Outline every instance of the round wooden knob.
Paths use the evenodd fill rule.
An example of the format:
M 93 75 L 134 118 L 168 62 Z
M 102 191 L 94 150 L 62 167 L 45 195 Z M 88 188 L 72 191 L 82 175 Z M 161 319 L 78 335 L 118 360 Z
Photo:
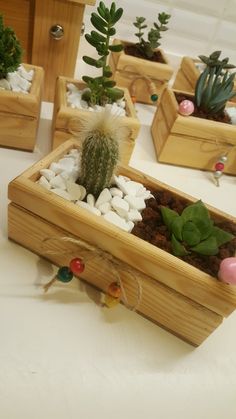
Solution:
M 62 39 L 64 35 L 64 30 L 62 26 L 58 24 L 54 25 L 50 28 L 50 35 L 51 35 L 53 39 L 58 40 Z

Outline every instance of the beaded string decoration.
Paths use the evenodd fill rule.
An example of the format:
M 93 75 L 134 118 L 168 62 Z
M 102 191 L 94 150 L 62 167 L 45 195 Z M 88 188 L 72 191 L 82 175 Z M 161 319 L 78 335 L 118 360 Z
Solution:
M 135 105 L 136 101 L 136 97 L 135 90 L 136 92 L 135 83 L 139 80 L 144 80 L 147 86 L 147 88 L 149 92 L 150 98 L 153 103 L 157 102 L 158 98 L 158 94 L 157 93 L 155 84 L 151 79 L 151 78 L 140 72 L 137 70 L 136 66 L 128 64 L 123 69 L 135 73 L 139 73 L 139 75 L 137 76 L 130 75 L 130 77 L 127 73 L 127 78 L 130 78 L 132 81 L 130 86 L 129 89 L 132 101 Z
M 215 164 L 214 168 L 215 170 L 213 174 L 215 181 L 217 187 L 221 186 L 220 185 L 219 181 L 221 176 L 222 176 L 225 165 L 228 159 L 227 154 L 224 154 L 219 158 Z
M 142 288 L 140 279 L 138 276 L 138 272 L 123 262 L 117 259 L 109 253 L 97 247 L 92 246 L 82 239 L 75 239 L 65 236 L 56 236 L 54 237 L 49 237 L 43 240 L 42 246 L 44 251 L 48 254 L 58 254 L 57 251 L 47 249 L 46 247 L 47 243 L 60 241 L 69 242 L 77 245 L 84 250 L 82 250 L 84 254 L 83 258 L 78 257 L 71 259 L 68 266 L 63 266 L 59 268 L 56 274 L 48 283 L 43 286 L 45 293 L 57 281 L 64 283 L 68 283 L 72 280 L 74 276 L 79 277 L 84 271 L 86 267 L 86 263 L 91 259 L 97 257 L 101 258 L 110 264 L 111 271 L 113 272 L 115 279 L 108 286 L 105 296 L 103 306 L 110 308 L 116 306 L 119 302 L 123 302 L 126 307 L 132 311 L 136 311 L 142 299 Z M 135 305 L 130 305 L 128 300 L 123 282 L 121 278 L 120 271 L 124 271 L 129 274 L 130 278 L 132 278 L 137 289 L 137 296 Z M 72 253 L 67 251 L 64 254 Z M 61 250 L 59 254 L 62 254 Z

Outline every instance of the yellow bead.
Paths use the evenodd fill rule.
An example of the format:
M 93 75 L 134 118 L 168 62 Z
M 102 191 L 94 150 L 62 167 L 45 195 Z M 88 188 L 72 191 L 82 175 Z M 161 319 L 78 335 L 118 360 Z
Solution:
M 121 299 L 117 298 L 111 296 L 107 294 L 106 293 L 104 301 L 105 305 L 109 308 L 113 308 L 114 307 L 118 304 L 119 304 L 120 300 Z

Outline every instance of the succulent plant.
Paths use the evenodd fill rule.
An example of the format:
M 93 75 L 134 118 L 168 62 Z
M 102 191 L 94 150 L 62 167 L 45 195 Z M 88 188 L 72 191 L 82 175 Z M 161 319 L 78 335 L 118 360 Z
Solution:
M 22 49 L 20 44 L 13 29 L 9 27 L 5 27 L 3 22 L 3 18 L 0 14 L 0 79 L 5 78 L 9 72 L 15 71 L 19 66 L 21 62 L 22 56 Z
M 200 199 L 199 201 L 186 207 L 180 215 L 175 211 L 163 206 L 161 208 L 161 212 L 163 220 L 168 229 L 171 233 L 171 241 L 173 254 L 177 256 L 185 256 L 192 252 L 195 252 L 204 255 L 214 255 L 218 254 L 220 246 L 234 238 L 234 236 L 214 225 L 214 223 L 210 218 L 208 211 L 206 207 Z
M 103 106 L 108 103 L 112 103 L 123 97 L 124 93 L 121 89 L 115 88 L 116 82 L 111 80 L 112 74 L 111 68 L 107 63 L 107 59 L 110 51 L 115 52 L 120 52 L 123 48 L 122 44 L 114 45 L 110 45 L 110 40 L 111 36 L 115 35 L 116 31 L 114 27 L 121 17 L 123 13 L 123 8 L 117 8 L 114 2 L 111 3 L 110 9 L 106 7 L 102 0 L 97 8 L 97 13 L 93 12 L 91 16 L 91 22 L 97 31 L 92 30 L 90 34 L 85 35 L 86 40 L 95 48 L 99 56 L 98 60 L 88 56 L 83 56 L 84 62 L 94 67 L 102 69 L 102 75 L 97 77 L 82 76 L 82 78 L 86 83 L 89 89 L 81 97 L 90 105 L 99 105 Z
M 128 128 L 121 125 L 122 118 L 111 114 L 110 110 L 104 109 L 103 111 L 97 112 L 91 112 L 90 118 L 81 125 L 80 132 L 80 138 L 82 142 L 81 157 L 81 168 L 79 177 L 76 182 L 84 186 L 87 192 L 92 194 L 97 197 L 103 189 L 110 186 L 113 173 L 118 162 L 119 156 L 119 150 L 120 142 L 127 138 L 127 132 Z
M 149 59 L 153 57 L 155 49 L 160 46 L 161 32 L 168 30 L 167 25 L 171 15 L 167 14 L 163 12 L 158 14 L 158 23 L 154 22 L 154 27 L 150 29 L 147 36 L 149 40 L 144 40 L 143 36 L 144 34 L 143 30 L 148 27 L 145 23 L 146 19 L 143 17 L 136 17 L 136 21 L 132 24 L 138 29 L 138 32 L 134 34 L 138 37 L 139 41 L 136 45 L 142 56 L 147 57 L 145 58 Z
M 206 67 L 199 77 L 195 89 L 195 105 L 208 114 L 219 114 L 223 112 L 227 101 L 228 101 L 236 95 L 235 91 L 233 93 L 235 73 L 229 73 L 229 69 L 235 68 L 235 66 L 229 63 L 229 58 L 219 59 L 221 51 L 214 51 L 209 57 L 201 55 L 199 57 Z

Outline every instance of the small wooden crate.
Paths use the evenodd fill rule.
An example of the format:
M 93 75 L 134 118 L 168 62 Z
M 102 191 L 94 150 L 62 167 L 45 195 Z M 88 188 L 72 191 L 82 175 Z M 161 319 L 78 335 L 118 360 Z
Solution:
M 164 63 L 158 63 L 128 55 L 123 51 L 116 53 L 110 53 L 109 64 L 113 73 L 113 78 L 119 86 L 125 87 L 130 90 L 132 84 L 134 86 L 136 101 L 153 105 L 148 88 L 147 84 L 144 79 L 139 79 L 140 75 L 148 76 L 155 85 L 157 94 L 160 97 L 173 73 L 173 69 L 169 64 L 163 50 L 159 48 L 159 50 L 162 56 Z M 114 40 L 113 44 L 118 44 L 122 43 L 124 46 L 132 43 L 118 40 Z
M 79 135 L 80 125 L 80 117 L 89 118 L 91 112 L 86 110 L 74 109 L 67 105 L 67 99 L 66 95 L 68 82 L 76 85 L 79 89 L 83 89 L 86 83 L 63 77 L 57 77 L 54 106 L 53 123 L 52 127 L 53 133 L 53 149 L 67 140 L 71 138 L 73 133 L 77 132 Z M 120 146 L 120 159 L 123 164 L 128 164 L 135 144 L 135 139 L 137 138 L 140 128 L 140 123 L 136 116 L 136 112 L 127 89 L 124 89 L 124 96 L 126 103 L 126 111 L 128 116 L 121 117 L 121 124 L 129 128 L 127 139 L 123 141 Z
M 196 63 L 203 63 L 198 59 L 194 59 L 186 56 L 182 58 L 181 64 L 176 76 L 174 83 L 172 87 L 177 90 L 184 91 L 191 93 L 193 93 L 194 92 L 196 83 L 200 75 L 200 70 L 196 67 Z M 236 93 L 236 79 L 234 83 L 234 89 Z M 236 102 L 236 95 L 232 100 L 232 101 Z
M 130 268 L 135 269 L 141 283 L 142 291 L 142 297 L 137 312 L 156 323 L 182 339 L 196 346 L 200 345 L 215 329 L 236 307 L 236 291 L 235 287 L 223 283 L 191 266 L 177 258 L 131 234 L 125 232 L 99 217 L 43 188 L 35 182 L 39 177 L 39 170 L 45 168 L 65 155 L 71 148 L 78 147 L 78 142 L 69 140 L 10 183 L 9 188 L 9 197 L 11 201 L 9 208 L 9 238 L 58 265 L 67 265 L 72 257 L 79 257 L 81 248 L 77 245 L 60 240 L 48 242 L 47 249 L 43 245 L 44 238 L 66 236 L 84 240 L 91 244 L 111 254 Z M 81 277 L 101 290 L 105 291 L 114 278 L 109 264 L 105 261 L 101 265 L 101 258 L 94 257 L 87 262 L 85 270 Z M 142 183 L 151 189 L 167 189 L 193 203 L 194 199 L 133 169 L 121 165 L 117 172 Z M 122 270 L 122 281 L 130 304 L 135 304 L 137 300 L 137 285 L 133 279 Z M 235 218 L 229 217 L 216 209 L 208 208 L 217 220 L 225 218 L 235 222 Z M 51 254 L 46 251 L 56 250 L 55 254 Z
M 151 128 L 152 135 L 158 161 L 188 167 L 206 170 L 214 170 L 214 165 L 221 155 L 228 152 L 228 159 L 225 167 L 224 172 L 232 175 L 236 175 L 236 155 L 235 151 L 236 141 L 236 126 L 229 124 L 203 119 L 191 116 L 185 117 L 178 114 L 178 104 L 174 92 L 178 92 L 167 88 L 163 94 L 160 104 L 154 116 Z M 186 91 L 182 94 L 189 94 Z
M 0 146 L 32 151 L 34 149 L 40 114 L 41 104 L 41 100 L 43 85 L 43 78 L 44 72 L 41 67 L 23 64 L 27 71 L 34 69 L 34 76 L 30 92 L 27 94 L 4 90 L 0 90 Z

